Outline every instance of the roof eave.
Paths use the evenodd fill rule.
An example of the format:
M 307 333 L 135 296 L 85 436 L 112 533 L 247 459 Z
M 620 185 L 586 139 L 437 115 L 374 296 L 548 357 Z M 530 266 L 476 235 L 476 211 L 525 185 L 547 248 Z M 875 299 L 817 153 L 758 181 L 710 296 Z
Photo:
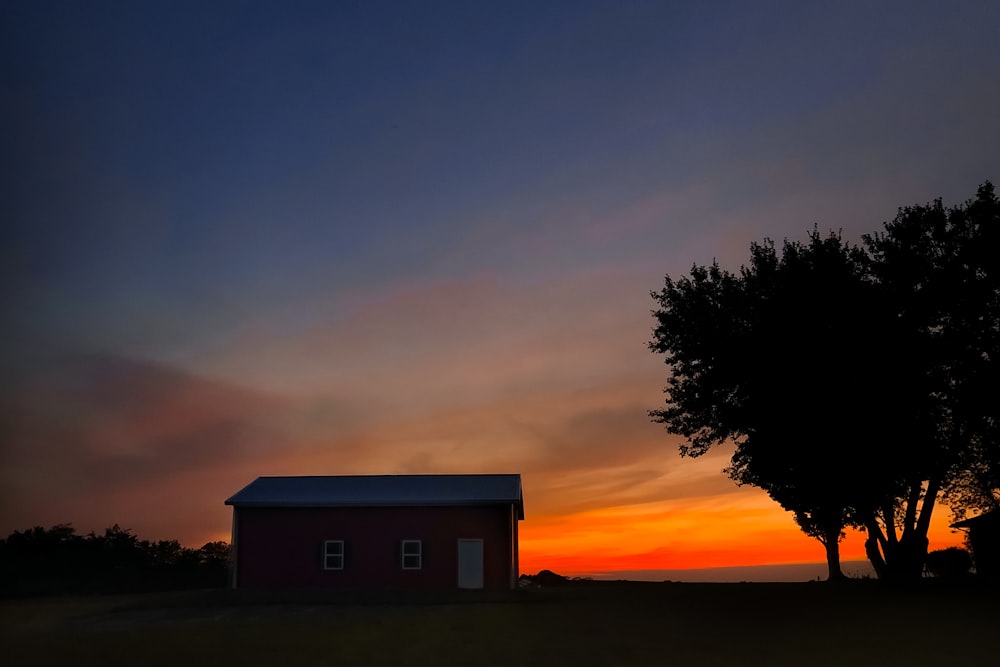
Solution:
M 242 501 L 238 499 L 230 498 L 225 501 L 225 505 L 236 507 L 276 508 L 354 508 L 377 507 L 383 508 L 422 507 L 454 507 L 477 506 L 502 506 L 513 505 L 517 507 L 519 519 L 524 519 L 523 502 L 513 500 L 468 500 L 413 502 L 343 502 L 279 501 Z

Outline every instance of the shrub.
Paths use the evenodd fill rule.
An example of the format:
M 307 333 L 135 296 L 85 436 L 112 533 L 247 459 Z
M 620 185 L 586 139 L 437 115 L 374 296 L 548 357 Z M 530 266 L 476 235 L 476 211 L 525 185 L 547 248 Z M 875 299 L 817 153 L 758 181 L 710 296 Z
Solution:
M 928 554 L 925 564 L 926 571 L 936 578 L 952 580 L 962 578 L 968 575 L 972 565 L 972 559 L 970 554 L 967 550 L 957 547 L 951 547 L 946 549 L 933 551 Z

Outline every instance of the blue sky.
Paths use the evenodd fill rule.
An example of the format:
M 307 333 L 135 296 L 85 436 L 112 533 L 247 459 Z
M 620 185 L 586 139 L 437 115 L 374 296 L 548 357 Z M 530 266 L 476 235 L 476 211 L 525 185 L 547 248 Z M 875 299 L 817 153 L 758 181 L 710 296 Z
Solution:
M 36 395 L 49 424 L 69 419 L 74 433 L 106 428 L 121 399 L 80 402 L 71 418 L 50 406 L 80 367 L 57 360 L 83 355 L 115 368 L 129 363 L 131 383 L 156 384 L 168 373 L 264 396 L 281 406 L 258 442 L 231 435 L 246 469 L 210 476 L 222 460 L 191 458 L 211 425 L 250 417 L 177 417 L 176 451 L 130 422 L 113 423 L 133 457 L 151 456 L 149 482 L 176 489 L 179 469 L 206 474 L 205 504 L 243 484 L 237 473 L 444 471 L 498 464 L 533 474 L 541 508 L 566 514 L 578 506 L 545 495 L 581 464 L 604 480 L 632 480 L 630 465 L 657 472 L 639 498 L 599 491 L 612 505 L 672 496 L 680 459 L 642 411 L 658 405 L 666 369 L 644 349 L 651 325 L 649 291 L 697 261 L 739 266 L 752 240 L 803 236 L 814 224 L 856 238 L 893 217 L 896 207 L 939 197 L 956 204 L 999 173 L 1000 6 L 992 2 L 14 2 L 0 8 L 0 141 L 4 366 L 16 369 L 3 394 L 18 405 L 3 452 L 10 498 L 0 531 L 69 518 L 72 500 L 38 490 L 48 460 L 32 455 L 38 424 L 23 417 L 26 386 L 49 387 Z M 106 465 L 124 454 L 46 432 L 69 459 Z M 97 521 L 132 498 L 123 481 L 89 480 L 109 494 L 82 523 Z M 624 458 L 603 469 L 598 455 L 616 435 Z M 565 436 L 606 429 L 609 436 L 567 448 Z M 333 464 L 303 442 L 316 441 L 345 455 Z M 518 401 L 537 395 L 538 412 L 524 425 Z M 393 440 L 400 427 L 385 416 L 409 421 L 412 437 Z M 586 505 L 596 492 L 582 482 L 573 498 Z M 475 446 L 477 425 L 497 438 Z M 723 478 L 711 493 L 736 493 Z

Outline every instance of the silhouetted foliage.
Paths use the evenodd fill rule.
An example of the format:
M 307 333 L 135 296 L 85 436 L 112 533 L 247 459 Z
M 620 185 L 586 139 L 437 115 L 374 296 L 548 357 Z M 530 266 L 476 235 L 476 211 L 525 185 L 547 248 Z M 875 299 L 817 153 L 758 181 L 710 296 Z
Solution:
M 672 371 L 666 387 L 666 407 L 649 414 L 688 441 L 680 447 L 681 456 L 699 456 L 718 443 L 736 444 L 727 472 L 735 482 L 760 487 L 793 515 L 803 531 L 825 544 L 831 579 L 840 578 L 838 544 L 847 525 L 868 530 L 867 552 L 880 578 L 919 578 L 927 548 L 926 532 L 938 493 L 955 489 L 972 474 L 997 490 L 997 404 L 989 387 L 996 387 L 1000 302 L 995 258 L 999 256 L 1000 208 L 988 182 L 965 206 L 947 210 L 940 203 L 902 209 L 882 234 L 865 237 L 863 246 L 850 245 L 834 232 L 824 237 L 814 229 L 805 243 L 785 241 L 779 250 L 771 240 L 752 244 L 750 263 L 733 274 L 717 265 L 693 266 L 690 275 L 674 280 L 667 275 L 662 291 L 651 293 L 658 305 L 651 349 L 663 354 Z
M 0 542 L 0 595 L 17 595 L 145 591 L 190 588 L 220 587 L 226 585 L 229 559 L 229 545 L 224 542 L 209 542 L 199 549 L 184 548 L 176 541 L 152 542 L 140 539 L 128 529 L 122 529 L 116 524 L 100 534 L 77 535 L 70 524 L 59 524 L 48 529 L 37 527 L 23 531 L 15 531 Z
M 873 274 L 904 330 L 912 363 L 920 368 L 924 388 L 911 414 L 918 431 L 906 444 L 905 455 L 894 460 L 895 499 L 874 509 L 864 523 L 869 535 L 866 547 L 878 575 L 891 579 L 918 578 L 927 552 L 927 536 L 931 515 L 940 493 L 960 517 L 969 509 L 995 509 L 1000 497 L 1000 404 L 996 399 L 996 387 L 1000 385 L 1000 261 L 1000 204 L 990 182 L 979 187 L 976 198 L 954 208 L 945 208 L 939 199 L 928 205 L 902 208 L 884 232 L 864 238 L 873 260 Z
M 553 572 L 545 568 L 534 575 L 524 574 L 520 576 L 521 585 L 531 585 L 544 587 L 561 586 L 565 585 L 571 580 L 566 577 Z
M 936 578 L 951 580 L 960 579 L 969 576 L 973 563 L 972 558 L 969 552 L 959 547 L 951 547 L 946 549 L 932 551 L 927 554 L 925 566 L 926 571 Z
M 760 487 L 793 515 L 804 532 L 825 544 L 830 579 L 841 578 L 838 545 L 846 525 L 856 522 L 851 511 L 855 491 L 843 483 L 884 433 L 867 429 L 887 392 L 885 382 L 867 382 L 870 375 L 888 378 L 906 368 L 894 355 L 880 356 L 889 347 L 891 320 L 878 307 L 877 291 L 867 279 L 867 255 L 835 234 L 824 237 L 814 230 L 806 243 L 786 241 L 779 252 L 772 241 L 751 245 L 751 262 L 735 275 L 715 265 L 692 268 L 691 275 L 674 282 L 668 275 L 663 291 L 652 294 L 660 306 L 651 349 L 666 354 L 673 371 L 667 386 L 667 408 L 650 413 L 670 431 L 687 437 L 680 454 L 698 457 L 715 444 L 731 440 L 737 445 L 727 472 L 735 482 Z M 873 340 L 868 324 L 873 318 L 886 321 L 878 330 L 886 340 Z

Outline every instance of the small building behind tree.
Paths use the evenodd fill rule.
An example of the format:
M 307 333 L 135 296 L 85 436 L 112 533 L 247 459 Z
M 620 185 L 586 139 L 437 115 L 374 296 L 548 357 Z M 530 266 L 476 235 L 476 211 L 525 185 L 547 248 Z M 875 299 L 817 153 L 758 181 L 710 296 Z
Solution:
M 1000 581 L 1000 510 L 996 510 L 955 523 L 950 527 L 969 529 L 969 542 L 977 575 L 992 581 Z
M 231 582 L 233 588 L 321 588 L 351 590 L 434 590 L 467 589 L 502 590 L 516 588 L 518 576 L 518 523 L 524 516 L 520 474 L 485 474 L 481 475 L 423 475 L 259 477 L 224 502 L 233 507 L 233 568 Z

